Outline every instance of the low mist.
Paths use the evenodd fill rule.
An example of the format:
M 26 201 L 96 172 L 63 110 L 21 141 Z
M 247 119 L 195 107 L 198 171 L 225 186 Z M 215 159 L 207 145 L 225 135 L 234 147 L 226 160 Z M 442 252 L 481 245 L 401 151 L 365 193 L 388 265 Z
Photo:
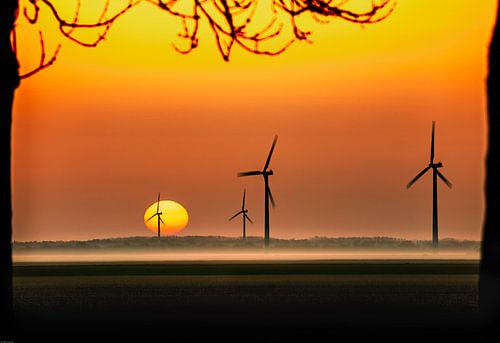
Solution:
M 265 250 L 263 239 L 257 237 L 239 238 L 212 236 L 172 236 L 159 239 L 155 237 L 136 237 L 101 239 L 85 241 L 53 241 L 31 242 L 13 242 L 13 262 L 94 262 L 135 261 L 139 262 L 152 261 L 268 261 L 332 260 L 433 260 L 437 259 L 456 260 L 476 260 L 480 258 L 480 242 L 449 239 L 440 239 L 440 247 L 438 251 L 433 250 L 431 241 L 406 240 L 387 237 L 344 237 L 336 238 L 316 237 L 298 240 L 272 239 L 269 248 Z

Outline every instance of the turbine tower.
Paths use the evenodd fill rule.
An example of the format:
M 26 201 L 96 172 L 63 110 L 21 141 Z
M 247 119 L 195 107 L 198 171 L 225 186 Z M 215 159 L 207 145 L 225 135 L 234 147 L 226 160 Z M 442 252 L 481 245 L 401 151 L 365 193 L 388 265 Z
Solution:
M 247 214 L 249 210 L 245 209 L 245 200 L 246 190 L 244 190 L 242 206 L 241 211 L 238 212 L 230 218 L 229 217 L 229 221 L 241 214 L 242 215 L 243 223 L 243 240 L 246 240 L 246 219 L 248 219 L 250 223 L 254 224 L 253 223 L 253 222 Z
M 435 125 L 435 120 L 432 123 L 432 135 L 431 142 L 430 161 L 429 165 L 425 168 L 414 178 L 406 186 L 408 190 L 420 177 L 421 177 L 428 171 L 432 168 L 433 182 L 433 217 L 432 221 L 433 245 L 434 248 L 438 248 L 439 241 L 438 234 L 438 210 L 437 187 L 437 176 L 451 189 L 453 184 L 448 180 L 445 177 L 438 169 L 443 167 L 442 162 L 434 163 L 434 147 Z
M 160 192 L 158 193 L 158 197 L 156 213 L 149 218 L 146 222 L 147 222 L 152 219 L 156 216 L 158 217 L 157 226 L 158 224 L 158 239 L 160 239 L 160 232 L 161 224 L 165 225 L 165 224 L 161 218 L 162 212 L 159 212 L 160 198 Z
M 265 189 L 265 211 L 264 230 L 265 246 L 268 247 L 269 245 L 270 232 L 269 227 L 269 200 L 274 208 L 275 206 L 275 202 L 270 189 L 269 184 L 269 176 L 273 175 L 273 171 L 268 169 L 270 162 L 277 140 L 277 134 L 274 138 L 270 151 L 263 169 L 262 171 L 257 171 L 241 172 L 237 174 L 239 178 L 240 177 L 259 175 L 262 175 L 264 179 Z

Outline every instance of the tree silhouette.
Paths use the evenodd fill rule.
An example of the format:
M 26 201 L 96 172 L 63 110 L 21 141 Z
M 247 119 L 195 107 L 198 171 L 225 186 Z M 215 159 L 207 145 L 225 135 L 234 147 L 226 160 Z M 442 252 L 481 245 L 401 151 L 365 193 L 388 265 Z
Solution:
M 337 18 L 357 24 L 369 24 L 381 21 L 391 13 L 394 7 L 392 0 L 372 1 L 366 11 L 356 12 L 347 7 L 349 0 L 340 1 L 330 0 L 270 0 L 266 2 L 255 0 L 127 0 L 121 1 L 122 7 L 111 12 L 111 0 L 103 1 L 102 11 L 96 14 L 94 21 L 82 22 L 80 14 L 81 6 L 87 2 L 83 0 L 75 0 L 75 11 L 70 18 L 63 17 L 53 0 L 26 0 L 25 7 L 20 7 L 19 0 L 2 0 L 0 6 L 0 85 L 1 101 L 0 105 L 1 121 L 1 163 L 2 175 L 1 179 L 0 242 L 0 295 L 1 317 L 12 319 L 12 266 L 11 243 L 12 239 L 11 170 L 10 154 L 11 150 L 12 107 L 15 91 L 22 79 L 30 77 L 52 65 L 56 61 L 61 45 L 56 48 L 51 54 L 47 55 L 42 31 L 39 33 L 40 45 L 40 63 L 33 68 L 20 71 L 20 66 L 17 59 L 16 22 L 23 18 L 32 24 L 37 23 L 42 12 L 46 12 L 54 19 L 62 36 L 77 44 L 86 47 L 96 47 L 102 42 L 115 22 L 124 15 L 140 5 L 149 4 L 171 16 L 177 17 L 180 23 L 179 42 L 173 46 L 180 53 L 187 54 L 198 47 L 200 22 L 205 20 L 213 34 L 218 51 L 224 60 L 228 61 L 235 46 L 254 54 L 274 56 L 283 53 L 294 41 L 309 41 L 311 33 L 297 22 L 300 17 L 309 16 L 317 22 L 324 23 L 330 18 Z M 95 35 L 93 39 L 87 40 L 80 38 L 79 33 L 83 31 L 92 31 Z M 11 327 L 12 322 L 2 321 L 3 326 Z
M 498 210 L 500 202 L 500 100 L 498 96 L 500 89 L 500 26 L 498 20 L 500 16 L 500 1 L 497 7 L 497 17 L 489 49 L 488 63 L 489 67 L 486 87 L 487 91 L 488 121 L 489 132 L 488 137 L 488 150 L 486 160 L 486 170 L 485 191 L 486 209 L 483 227 L 483 234 L 480 279 L 480 306 L 489 330 L 499 332 L 498 323 L 500 316 L 500 217 Z

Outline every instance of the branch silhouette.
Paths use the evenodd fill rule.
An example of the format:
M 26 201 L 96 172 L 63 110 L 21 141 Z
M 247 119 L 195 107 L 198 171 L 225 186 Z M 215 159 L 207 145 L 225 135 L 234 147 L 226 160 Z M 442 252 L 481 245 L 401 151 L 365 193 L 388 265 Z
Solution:
M 61 44 L 58 45 L 51 58 L 47 61 L 46 60 L 45 46 L 42 32 L 40 31 L 39 30 L 41 56 L 39 64 L 37 67 L 30 71 L 20 75 L 19 76 L 20 79 L 24 79 L 29 77 L 52 65 L 56 60 L 61 47 Z
M 274 56 L 283 53 L 296 41 L 304 41 L 311 42 L 310 37 L 312 32 L 305 29 L 298 23 L 300 18 L 308 15 L 316 22 L 324 24 L 331 18 L 337 18 L 360 25 L 377 23 L 388 17 L 394 9 L 395 0 L 371 1 L 369 7 L 364 11 L 357 12 L 348 8 L 349 0 L 338 1 L 332 0 L 187 0 L 128 0 L 118 9 L 110 13 L 111 0 L 103 2 L 102 11 L 96 14 L 96 20 L 87 22 L 82 21 L 80 17 L 83 0 L 75 0 L 75 9 L 72 18 L 65 18 L 58 9 L 53 0 L 28 0 L 28 4 L 23 9 L 24 18 L 32 25 L 38 22 L 41 11 L 45 10 L 49 12 L 58 24 L 60 33 L 69 40 L 84 47 L 95 47 L 105 40 L 109 31 L 115 22 L 132 9 L 143 3 L 151 5 L 180 20 L 180 29 L 178 35 L 180 43 L 172 43 L 173 49 L 182 54 L 188 54 L 199 46 L 200 21 L 205 21 L 213 34 L 218 51 L 225 61 L 229 61 L 233 47 L 238 46 L 251 54 Z M 20 78 L 27 78 L 49 67 L 56 61 L 61 45 L 58 45 L 50 59 L 46 60 L 45 46 L 42 33 L 40 32 L 41 59 L 39 65 L 28 72 L 22 74 Z M 96 30 L 96 36 L 89 40 L 82 39 L 77 34 L 83 30 Z M 15 36 L 14 32 L 13 44 L 16 50 Z

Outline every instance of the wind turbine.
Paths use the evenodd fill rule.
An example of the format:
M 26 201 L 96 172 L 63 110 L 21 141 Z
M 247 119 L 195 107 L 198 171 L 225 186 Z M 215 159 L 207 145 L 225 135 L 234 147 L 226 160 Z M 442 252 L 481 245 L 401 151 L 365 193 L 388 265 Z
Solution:
M 253 225 L 253 221 L 249 218 L 248 214 L 247 216 L 248 211 L 249 210 L 245 209 L 245 200 L 246 190 L 244 190 L 242 205 L 241 211 L 238 212 L 230 218 L 228 219 L 230 220 L 234 219 L 236 217 L 241 214 L 243 219 L 243 240 L 246 240 L 246 219 L 248 219 Z
M 264 230 L 265 242 L 265 246 L 268 247 L 269 245 L 269 199 L 274 209 L 275 206 L 275 202 L 273 197 L 269 186 L 269 182 L 268 177 L 274 174 L 272 170 L 268 170 L 270 162 L 278 137 L 277 134 L 274 138 L 270 151 L 263 169 L 262 171 L 257 171 L 241 172 L 237 174 L 239 178 L 240 177 L 259 175 L 262 175 L 264 179 L 265 189 L 265 213 Z
M 158 239 L 160 239 L 160 231 L 161 223 L 165 224 L 161 218 L 162 212 L 159 212 L 160 198 L 160 193 L 158 193 L 158 197 L 156 213 L 153 215 L 148 219 L 145 221 L 147 222 L 152 219 L 156 216 L 158 217 Z
M 429 165 L 425 168 L 414 178 L 406 186 L 408 190 L 420 177 L 421 177 L 428 171 L 432 168 L 433 182 L 433 243 L 433 247 L 437 248 L 439 243 L 438 236 L 438 210 L 437 187 L 437 176 L 451 189 L 452 187 L 452 183 L 444 177 L 444 176 L 438 169 L 443 167 L 442 162 L 434 163 L 434 147 L 435 125 L 435 120 L 432 123 L 432 135 L 431 142 L 430 161 Z

